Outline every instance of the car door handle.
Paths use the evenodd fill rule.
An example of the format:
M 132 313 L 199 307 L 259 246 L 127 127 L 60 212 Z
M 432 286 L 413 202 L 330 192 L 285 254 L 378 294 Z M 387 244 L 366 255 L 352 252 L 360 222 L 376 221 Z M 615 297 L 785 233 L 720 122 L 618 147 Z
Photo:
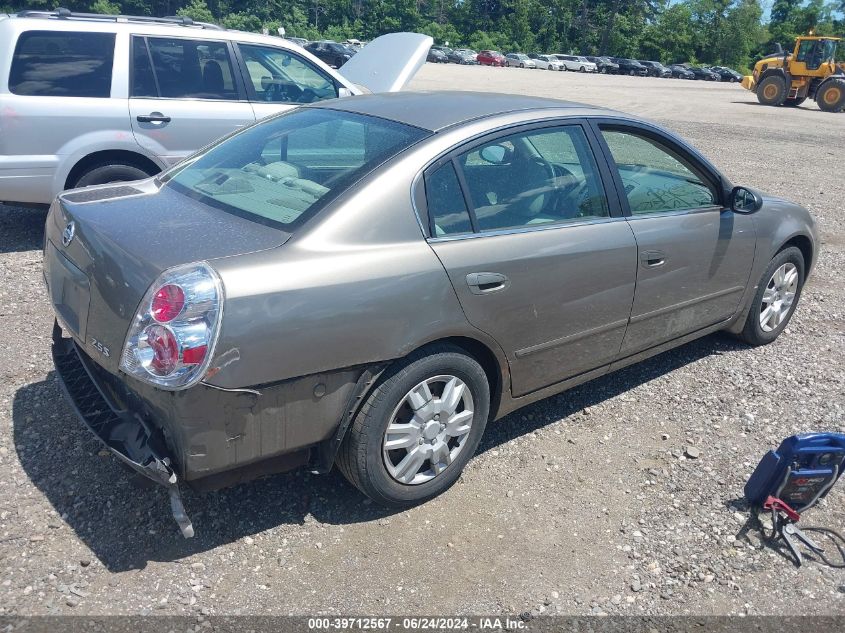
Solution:
M 642 265 L 647 268 L 653 268 L 661 266 L 665 263 L 665 253 L 658 250 L 651 250 L 647 251 L 643 251 L 640 256 Z
M 159 112 L 153 112 L 147 115 L 138 115 L 136 118 L 138 122 L 145 123 L 168 123 L 171 121 L 171 117 L 164 115 Z
M 509 279 L 503 274 L 491 272 L 467 273 L 466 280 L 472 293 L 477 294 L 487 294 L 506 289 L 510 284 Z

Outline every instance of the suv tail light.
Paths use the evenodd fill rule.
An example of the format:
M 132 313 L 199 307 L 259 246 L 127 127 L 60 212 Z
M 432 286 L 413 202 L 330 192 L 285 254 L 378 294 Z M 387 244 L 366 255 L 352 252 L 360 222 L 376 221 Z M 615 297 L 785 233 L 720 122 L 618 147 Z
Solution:
M 200 262 L 170 269 L 161 274 L 145 295 L 129 329 L 120 362 L 120 369 L 131 376 L 165 389 L 174 390 L 187 388 L 201 380 L 211 359 L 220 327 L 223 302 L 222 284 L 216 272 L 206 263 Z

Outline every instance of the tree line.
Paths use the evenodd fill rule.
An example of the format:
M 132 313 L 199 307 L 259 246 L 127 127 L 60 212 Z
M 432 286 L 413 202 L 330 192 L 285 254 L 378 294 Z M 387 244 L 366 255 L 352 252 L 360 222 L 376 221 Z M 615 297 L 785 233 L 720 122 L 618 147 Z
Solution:
M 771 51 L 777 42 L 790 49 L 795 36 L 814 30 L 817 34 L 845 35 L 845 0 L 772 0 L 769 20 L 763 22 L 764 8 L 760 0 L 28 0 L 0 0 L 0 10 L 49 9 L 60 5 L 79 12 L 164 16 L 184 15 L 196 20 L 218 23 L 228 28 L 275 34 L 281 25 L 288 36 L 341 41 L 348 38 L 367 40 L 389 31 L 415 31 L 431 35 L 438 44 L 510 51 L 608 55 L 660 61 L 666 63 L 684 62 L 725 65 L 746 71 L 756 58 Z

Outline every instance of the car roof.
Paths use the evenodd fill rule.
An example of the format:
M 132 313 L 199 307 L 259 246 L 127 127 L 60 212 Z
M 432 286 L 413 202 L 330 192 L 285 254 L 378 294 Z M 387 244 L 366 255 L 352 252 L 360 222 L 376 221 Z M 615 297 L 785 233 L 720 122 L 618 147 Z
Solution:
M 147 16 L 101 15 L 70 13 L 67 17 L 58 15 L 56 11 L 32 11 L 9 15 L 3 24 L 17 33 L 28 30 L 77 31 L 116 33 L 125 33 L 153 36 L 188 37 L 200 39 L 230 40 L 247 43 L 265 44 L 298 52 L 302 49 L 296 44 L 285 38 L 224 28 L 217 25 L 199 22 L 181 18 L 151 18 Z
M 463 91 L 443 91 L 415 92 L 411 91 L 359 96 L 322 102 L 310 106 L 339 110 L 384 118 L 434 132 L 481 118 L 522 111 L 572 109 L 575 116 L 619 114 L 607 109 L 578 103 L 548 98 L 520 95 Z

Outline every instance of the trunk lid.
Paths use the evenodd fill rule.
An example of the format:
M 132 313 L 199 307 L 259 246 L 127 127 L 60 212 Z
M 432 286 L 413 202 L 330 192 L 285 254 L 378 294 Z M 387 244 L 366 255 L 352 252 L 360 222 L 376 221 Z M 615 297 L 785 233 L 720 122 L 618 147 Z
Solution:
M 399 91 L 403 89 L 425 62 L 429 50 L 433 43 L 433 39 L 426 35 L 405 32 L 388 34 L 374 39 L 359 51 L 340 68 L 338 72 L 349 81 L 365 88 L 373 93 Z
M 198 202 L 167 187 L 159 189 L 153 180 L 66 192 L 55 201 L 48 215 L 45 232 L 44 272 L 51 301 L 64 329 L 76 338 L 95 361 L 116 373 L 126 332 L 145 292 L 163 271 L 176 265 L 237 255 L 272 248 L 282 244 L 291 236 L 281 229 L 263 225 Z

